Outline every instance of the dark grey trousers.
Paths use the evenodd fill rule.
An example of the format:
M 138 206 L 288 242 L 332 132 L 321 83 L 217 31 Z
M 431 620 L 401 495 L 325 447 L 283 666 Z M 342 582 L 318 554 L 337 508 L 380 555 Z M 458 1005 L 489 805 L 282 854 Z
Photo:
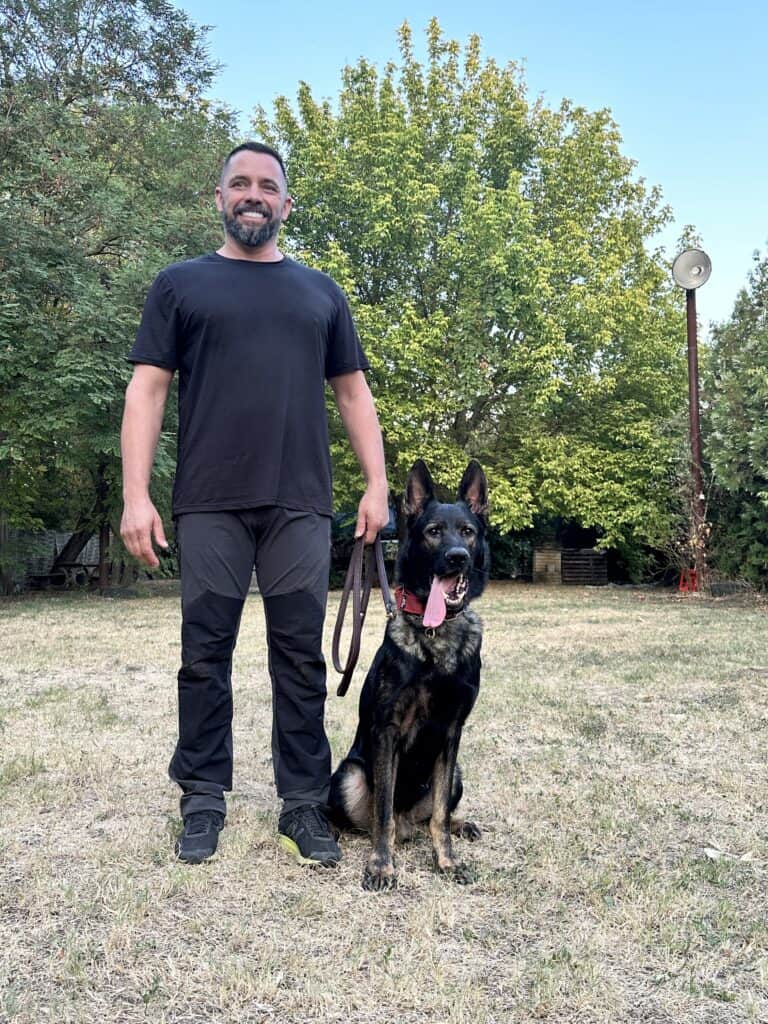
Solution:
M 226 812 L 224 791 L 232 789 L 232 659 L 242 610 L 254 566 L 265 609 L 273 700 L 272 758 L 277 792 L 286 810 L 303 803 L 327 803 L 331 758 L 324 726 L 326 688 L 322 641 L 330 558 L 330 518 L 312 513 L 272 507 L 252 510 L 183 514 L 177 518 L 176 533 L 179 545 L 182 595 L 182 665 L 178 675 L 179 741 L 169 767 L 170 777 L 182 787 L 181 816 L 205 809 Z

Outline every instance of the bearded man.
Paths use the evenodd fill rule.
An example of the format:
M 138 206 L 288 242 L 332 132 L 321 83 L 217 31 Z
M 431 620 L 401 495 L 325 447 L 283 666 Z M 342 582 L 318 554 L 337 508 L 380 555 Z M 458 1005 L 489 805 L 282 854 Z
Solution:
M 324 728 L 325 668 L 321 647 L 330 560 L 331 472 L 324 392 L 327 379 L 367 484 L 359 506 L 356 533 L 370 543 L 389 518 L 381 431 L 364 372 L 368 368 L 344 294 L 328 276 L 284 256 L 277 246 L 278 231 L 292 207 L 283 160 L 272 147 L 248 141 L 227 155 L 214 197 L 224 225 L 224 243 L 218 251 L 164 268 L 151 285 L 130 359 L 135 369 L 126 393 L 122 435 L 124 511 L 120 530 L 128 551 L 152 568 L 159 564 L 153 545 L 167 547 L 163 525 L 149 493 L 152 466 L 171 378 L 179 373 L 179 436 L 172 510 L 179 550 L 182 599 L 182 663 L 178 676 L 179 736 L 168 774 L 180 786 L 183 830 L 175 845 L 179 860 L 196 864 L 214 855 L 226 815 L 225 791 L 232 789 L 232 658 L 242 609 L 254 567 L 265 610 L 273 701 L 272 757 L 277 793 L 282 802 L 277 839 L 302 863 L 333 865 L 342 856 L 325 817 L 330 775 L 330 751 Z

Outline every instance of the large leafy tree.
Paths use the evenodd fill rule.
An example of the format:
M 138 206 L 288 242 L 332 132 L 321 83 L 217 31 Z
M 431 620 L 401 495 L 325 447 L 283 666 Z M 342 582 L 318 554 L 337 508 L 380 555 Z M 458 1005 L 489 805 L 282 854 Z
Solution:
M 619 132 L 606 111 L 590 112 L 566 102 L 554 110 L 529 99 L 518 67 L 481 59 L 480 42 L 473 36 L 465 47 L 444 38 L 435 20 L 427 31 L 428 59 L 422 66 L 416 58 L 408 25 L 400 29 L 400 61 L 379 72 L 365 60 L 345 69 L 337 103 L 318 101 L 303 83 L 294 102 L 278 97 L 273 117 L 258 109 L 254 126 L 286 153 L 296 206 L 288 225 L 290 243 L 300 256 L 332 273 L 350 293 L 362 338 L 373 367 L 372 378 L 384 430 L 389 472 L 395 485 L 416 456 L 426 457 L 441 479 L 457 481 L 468 454 L 481 458 L 491 473 L 495 521 L 508 527 L 524 527 L 538 511 L 601 526 L 607 543 L 658 541 L 667 530 L 670 467 L 676 449 L 664 426 L 685 392 L 679 299 L 672 294 L 663 260 L 646 250 L 648 241 L 669 217 L 657 192 L 635 178 L 632 161 L 621 154 Z M 335 453 L 339 495 L 354 488 L 354 468 L 340 445 Z
M 123 392 L 129 369 L 125 361 L 148 284 L 160 266 L 208 248 L 217 236 L 211 198 L 219 161 L 233 134 L 231 115 L 200 98 L 216 70 L 205 49 L 204 31 L 193 26 L 185 14 L 161 0 L 0 0 L 0 295 L 0 512 L 14 525 L 79 524 L 87 528 L 114 518 L 119 498 L 118 434 Z M 172 475 L 172 421 L 158 448 L 158 480 Z
M 714 527 L 713 542 L 718 568 L 732 576 L 740 575 L 763 586 L 768 582 L 768 423 L 765 416 L 768 400 L 768 256 L 757 256 L 746 286 L 739 294 L 730 319 L 713 331 L 705 389 L 707 412 L 707 453 L 712 465 L 717 499 L 713 508 Z

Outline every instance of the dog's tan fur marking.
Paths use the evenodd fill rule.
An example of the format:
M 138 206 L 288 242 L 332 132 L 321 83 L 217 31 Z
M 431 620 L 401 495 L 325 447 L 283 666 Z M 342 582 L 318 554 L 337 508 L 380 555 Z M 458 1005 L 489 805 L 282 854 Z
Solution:
M 347 815 L 350 821 L 358 828 L 370 830 L 372 817 L 372 795 L 368 787 L 364 771 L 359 765 L 350 765 L 342 781 L 342 791 Z
M 463 657 L 471 656 L 479 649 L 482 638 L 482 623 L 478 615 L 470 608 L 466 608 L 462 614 L 451 619 L 447 619 L 430 635 L 423 627 L 400 611 L 387 627 L 394 642 L 409 654 L 423 662 L 429 659 L 433 661 L 436 667 L 447 674 L 455 672 L 460 654 Z

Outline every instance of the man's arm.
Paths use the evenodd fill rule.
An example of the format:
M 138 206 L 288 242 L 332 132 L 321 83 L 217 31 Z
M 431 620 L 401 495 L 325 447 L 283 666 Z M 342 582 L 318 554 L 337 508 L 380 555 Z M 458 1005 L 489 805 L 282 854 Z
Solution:
M 127 550 L 153 569 L 160 563 L 152 547 L 152 538 L 163 548 L 168 547 L 160 517 L 149 496 L 149 485 L 156 446 L 160 435 L 165 404 L 173 373 L 169 370 L 147 364 L 137 364 L 127 389 L 121 435 L 124 507 L 120 531 Z
M 362 370 L 337 376 L 329 380 L 346 431 L 366 481 L 366 490 L 359 504 L 355 537 L 365 536 L 365 543 L 372 543 L 378 532 L 389 522 L 388 491 L 382 437 L 373 399 Z

